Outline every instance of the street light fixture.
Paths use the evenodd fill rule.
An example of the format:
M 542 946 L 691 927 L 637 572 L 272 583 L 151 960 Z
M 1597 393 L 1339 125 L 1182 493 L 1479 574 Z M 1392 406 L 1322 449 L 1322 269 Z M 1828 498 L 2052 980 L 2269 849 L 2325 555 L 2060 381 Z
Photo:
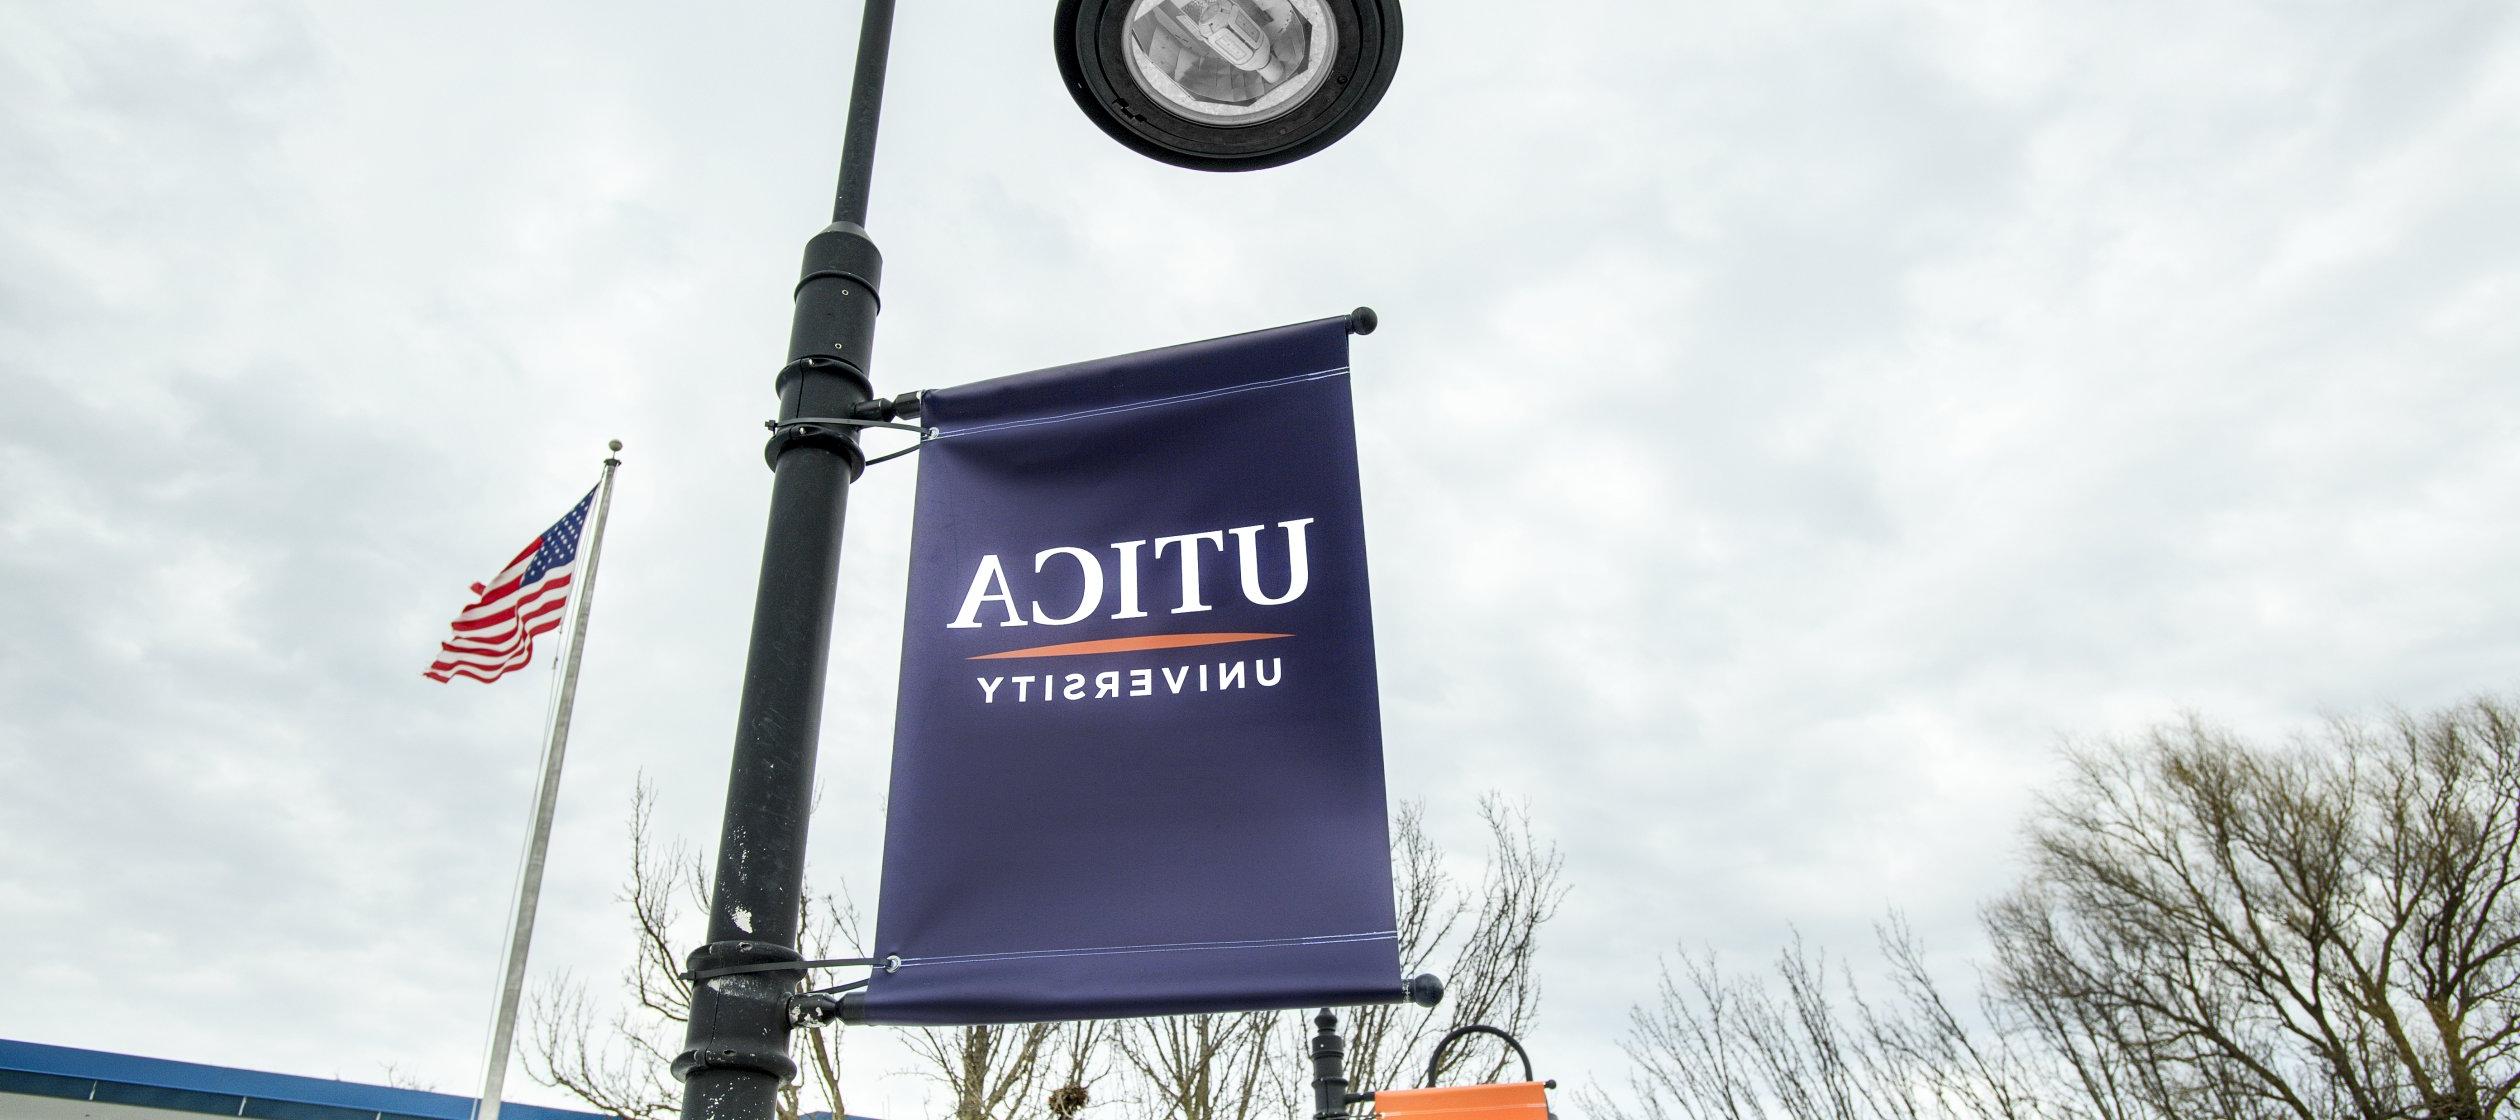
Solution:
M 883 260 L 865 226 L 895 0 L 865 0 L 832 222 L 807 243 L 786 364 L 774 379 L 780 405 L 766 456 L 773 470 L 771 505 L 704 945 L 688 957 L 691 992 L 685 1046 L 672 1065 L 684 1082 L 684 1120 L 768 1120 L 797 1065 L 788 1053 L 795 992 L 809 965 L 798 951 L 803 866 L 848 489 L 867 465 L 857 433 L 915 414 L 915 396 L 884 399 L 874 393 L 872 353 Z M 1387 89 L 1400 47 L 1399 0 L 1062 0 L 1058 9 L 1060 65 L 1080 103 L 1106 131 L 1138 151 L 1177 166 L 1243 171 L 1279 165 L 1318 151 L 1353 129 Z
M 1352 131 L 1375 107 L 1390 84 L 1403 43 L 1399 0 L 1060 0 L 1054 27 L 1057 58 L 1066 87 L 1090 120 L 1120 143 L 1161 162 L 1204 171 L 1242 171 L 1276 166 L 1316 153 Z

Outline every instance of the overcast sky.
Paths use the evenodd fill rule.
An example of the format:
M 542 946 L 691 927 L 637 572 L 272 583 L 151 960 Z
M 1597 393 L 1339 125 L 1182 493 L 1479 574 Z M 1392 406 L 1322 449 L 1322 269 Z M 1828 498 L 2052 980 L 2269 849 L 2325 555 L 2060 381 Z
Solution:
M 1753 962 L 1792 935 L 1858 955 L 1893 908 L 1965 979 L 1978 907 L 2015 874 L 2020 816 L 2065 742 L 2131 733 L 2189 710 L 2260 734 L 2514 686 L 2520 637 L 2520 10 L 2507 1 L 1691 3 L 1411 1 L 1399 77 L 1375 117 L 1325 154 L 1274 172 L 1222 176 L 1167 169 L 1112 144 L 1058 88 L 1046 3 L 902 6 L 869 226 L 888 256 L 876 381 L 890 394 L 1376 306 L 1384 323 L 1353 358 L 1391 785 L 1467 853 L 1483 790 L 1524 798 L 1574 890 L 1546 939 L 1537 1060 L 1567 1084 L 1618 1081 L 1621 1018 L 1675 944 Z M 0 1037 L 366 1081 L 393 1069 L 449 1092 L 476 1085 L 548 679 L 437 686 L 418 676 L 470 582 L 486 577 L 595 481 L 606 438 L 626 441 L 533 967 L 606 985 L 627 962 L 624 816 L 640 775 L 657 786 L 660 832 L 714 841 L 769 483 L 759 453 L 802 243 L 829 214 L 854 5 L 8 2 L 0 9 L 0 804 Z M 915 458 L 873 469 L 853 497 L 812 856 L 816 879 L 873 898 Z M 923 1092 L 870 1030 L 848 1042 L 853 1112 L 916 1117 Z M 515 1077 L 517 1099 L 567 1103 Z

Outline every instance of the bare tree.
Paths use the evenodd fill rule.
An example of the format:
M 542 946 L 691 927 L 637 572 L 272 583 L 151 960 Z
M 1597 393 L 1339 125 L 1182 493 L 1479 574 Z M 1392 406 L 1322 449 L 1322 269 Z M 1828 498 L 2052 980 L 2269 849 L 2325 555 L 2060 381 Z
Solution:
M 1618 1120 L 2059 1120 L 2082 1115 L 2056 1099 L 2053 1064 L 2001 1033 L 1972 1028 L 1936 986 L 1908 929 L 1894 920 L 1877 935 L 1893 993 L 1888 1001 L 1868 1000 L 1850 972 L 1798 941 L 1781 952 L 1765 980 L 1726 974 L 1711 954 L 1682 954 L 1676 971 L 1666 965 L 1654 1002 L 1633 1009 L 1622 1048 L 1632 1061 L 1631 1104 L 1592 1090 L 1585 1097 L 1588 1109 Z
M 2520 711 L 2483 699 L 2446 711 L 2367 724 L 2342 721 L 2282 750 L 2252 744 L 2194 721 L 2073 753 L 2069 777 L 2043 800 L 2028 829 L 2029 863 L 2021 884 L 1984 913 L 1997 955 L 1973 1030 L 1939 994 L 1904 933 L 1884 936 L 1898 997 L 1877 1005 L 1799 946 L 1785 953 L 1768 985 L 1725 978 L 1707 958 L 1685 958 L 1655 1004 L 1635 1010 L 1626 1046 L 1636 1065 L 1634 1106 L 1597 1101 L 1600 1111 L 1631 1120 L 1710 1118 L 2180 1120 L 2492 1120 L 2513 1115 L 2520 1084 Z
M 1027 1023 L 920 1029 L 907 1038 L 911 1050 L 947 1092 L 953 1120 L 1006 1120 L 1018 1116 L 1036 1116 L 1046 1108 L 1048 1095 L 1055 1087 L 1061 1027 L 1054 1023 Z
M 1427 831 L 1421 806 L 1404 803 L 1393 818 L 1392 837 L 1397 928 L 1405 974 L 1433 970 L 1447 981 L 1447 999 L 1436 1009 L 1389 1003 L 1349 1009 L 1343 1014 L 1351 1084 L 1361 1089 L 1408 1087 L 1421 1078 L 1432 1042 L 1455 1026 L 1484 1022 L 1522 1035 L 1536 1020 L 1540 990 L 1535 965 L 1539 931 L 1555 913 L 1565 891 L 1558 851 L 1534 838 L 1526 811 L 1491 795 L 1480 802 L 1489 845 L 1476 887 L 1466 890 Z M 1143 1117 L 1189 1120 L 1252 1120 L 1308 1114 L 1310 1015 L 1302 1013 L 1254 1013 L 1124 1021 L 1114 1025 L 1114 1045 L 1121 1058 L 1120 1094 Z M 1511 1059 L 1503 1050 L 1464 1045 L 1448 1050 L 1440 1076 L 1460 1079 L 1495 1079 Z
M 1176 1016 L 1118 1021 L 1112 1043 L 1128 1076 L 1123 1102 L 1132 1106 L 1135 1114 L 1161 1120 L 1254 1120 L 1293 1116 L 1296 1108 L 1295 1052 L 1282 1047 L 1284 1014 L 1265 1012 Z
M 691 983 L 682 977 L 681 947 L 697 943 L 699 916 L 707 913 L 708 883 L 699 854 L 680 841 L 659 847 L 651 831 L 654 791 L 643 783 L 635 790 L 630 818 L 631 870 L 620 898 L 630 909 L 634 930 L 634 960 L 623 976 L 630 1002 L 603 1012 L 573 976 L 539 985 L 527 1006 L 526 1072 L 541 1084 L 562 1089 L 599 1111 L 628 1120 L 658 1120 L 679 1113 L 680 1087 L 670 1074 L 671 1060 L 680 1050 L 689 1015 Z M 802 948 L 810 960 L 831 957 L 856 926 L 854 911 L 844 897 L 806 892 Z M 837 1072 L 836 1040 L 823 1027 L 806 1031 L 797 1055 L 802 1073 L 823 1105 L 836 1115 L 843 1111 Z M 805 1108 L 805 1083 L 792 1081 L 780 1094 L 780 1120 L 794 1120 Z
M 438 1092 L 436 1085 L 395 1061 L 388 1060 L 381 1063 L 380 1080 L 387 1086 L 426 1092 Z
M 2033 868 L 2024 886 L 1989 910 L 2004 998 L 2074 1066 L 2113 1116 L 2484 1120 L 2505 1115 L 2520 1078 L 2520 712 L 2502 702 L 2483 700 L 2427 716 L 2399 715 L 2376 727 L 2339 721 L 2317 739 L 2283 751 L 2262 749 L 2190 720 L 2138 743 L 2076 755 L 2071 780 L 2044 803 L 2031 833 Z

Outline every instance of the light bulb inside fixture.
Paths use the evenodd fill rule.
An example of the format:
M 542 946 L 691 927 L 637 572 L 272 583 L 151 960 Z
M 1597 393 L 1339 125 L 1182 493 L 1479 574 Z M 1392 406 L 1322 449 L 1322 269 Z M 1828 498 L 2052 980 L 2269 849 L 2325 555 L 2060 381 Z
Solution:
M 1194 122 L 1231 127 L 1258 124 L 1286 114 L 1322 85 L 1337 47 L 1335 24 L 1322 9 L 1322 0 L 1135 0 L 1129 12 L 1126 48 L 1130 75 L 1166 112 Z

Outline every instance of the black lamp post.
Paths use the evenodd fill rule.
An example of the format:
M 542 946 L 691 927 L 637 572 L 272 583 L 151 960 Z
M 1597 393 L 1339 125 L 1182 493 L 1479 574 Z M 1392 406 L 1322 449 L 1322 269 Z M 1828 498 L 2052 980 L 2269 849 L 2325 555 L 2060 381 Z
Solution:
M 692 1120 L 768 1120 L 796 1066 L 788 1054 L 790 1000 L 803 973 L 797 948 L 806 835 L 848 487 L 866 466 L 856 432 L 909 412 L 908 397 L 890 403 L 874 396 L 871 358 L 882 258 L 864 227 L 893 11 L 893 0 L 865 0 L 833 222 L 809 241 L 797 289 L 788 363 L 777 373 L 778 415 L 766 452 L 774 482 L 705 944 L 688 957 L 694 981 L 685 1050 L 672 1065 L 684 1082 L 683 1116 Z M 1055 37 L 1069 88 L 1096 123 L 1134 149 L 1179 166 L 1233 171 L 1282 164 L 1319 150 L 1347 133 L 1371 110 L 1389 83 L 1401 40 L 1397 0 L 1061 0 Z

